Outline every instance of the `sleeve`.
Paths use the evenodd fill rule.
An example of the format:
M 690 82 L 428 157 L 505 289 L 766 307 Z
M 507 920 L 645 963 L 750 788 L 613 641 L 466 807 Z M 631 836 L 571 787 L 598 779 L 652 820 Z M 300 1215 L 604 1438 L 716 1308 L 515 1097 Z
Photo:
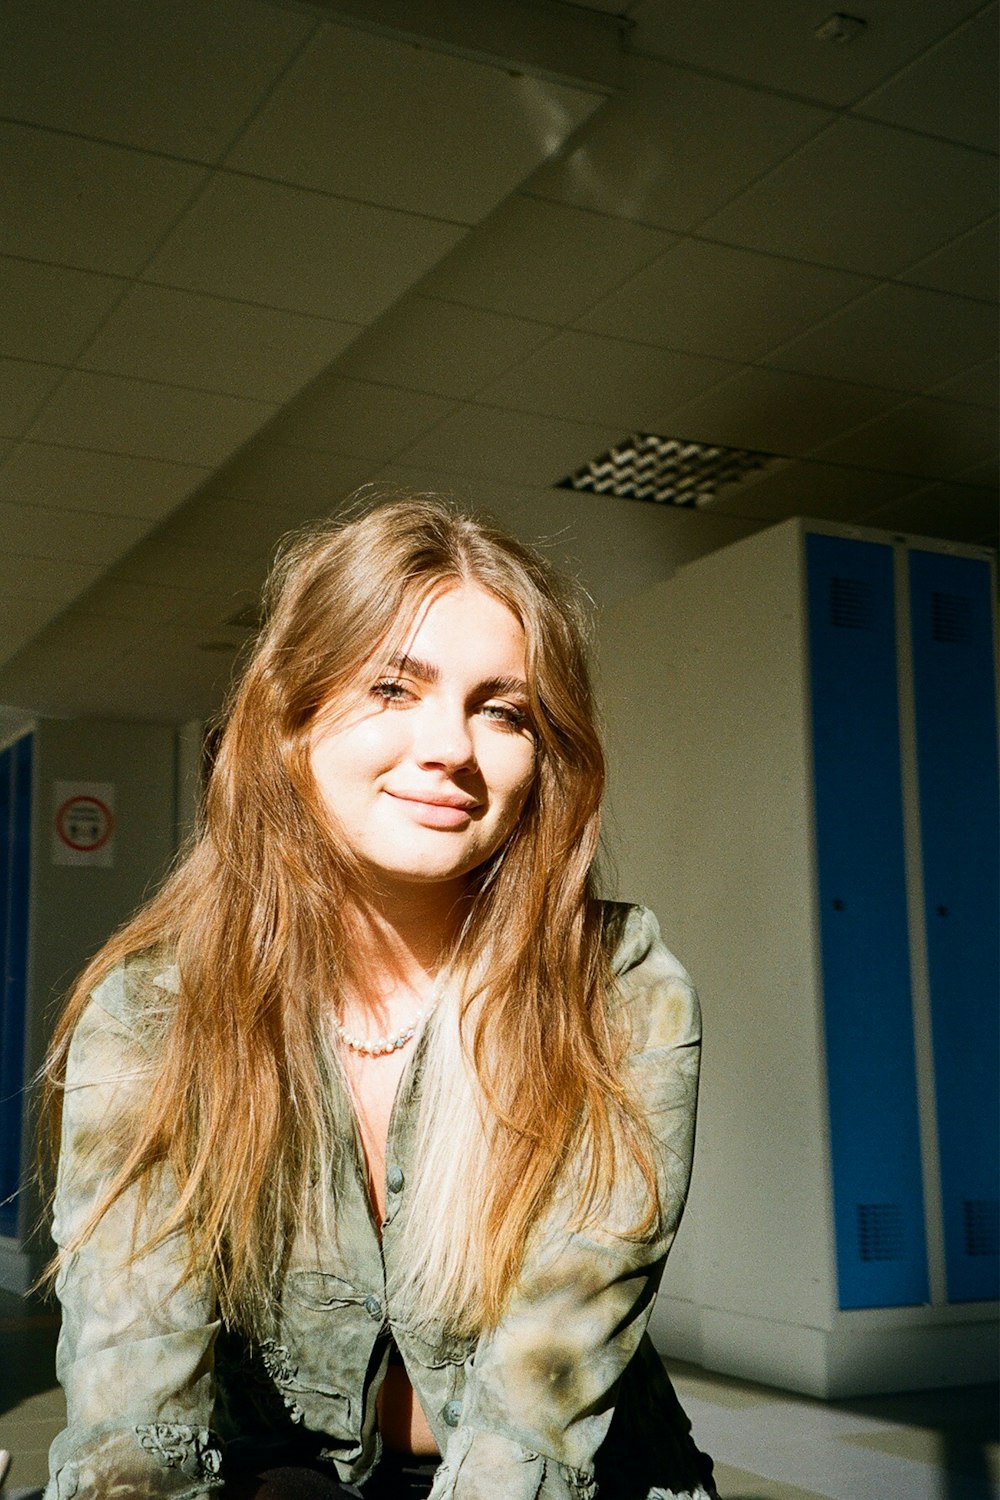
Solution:
M 103 982 L 77 1024 L 68 1058 L 53 1232 L 62 1260 L 56 1284 L 63 1312 L 56 1367 L 67 1401 L 67 1425 L 50 1449 L 50 1480 L 44 1500 L 93 1500 L 114 1495 L 126 1500 L 201 1500 L 222 1486 L 220 1451 L 209 1430 L 213 1401 L 213 1348 L 218 1325 L 208 1284 L 178 1283 L 184 1259 L 177 1236 L 129 1264 L 134 1226 L 140 1243 L 169 1203 L 170 1189 L 163 1176 L 152 1185 L 146 1219 L 136 1227 L 136 1190 L 130 1189 L 107 1211 L 86 1243 L 72 1254 L 64 1249 L 85 1222 L 108 1178 L 100 1163 L 100 1146 L 149 1078 L 150 1058 L 121 1014 L 125 980 L 120 969 Z
M 686 1197 L 692 1159 L 699 1058 L 700 1022 L 696 995 L 683 969 L 662 944 L 655 918 L 649 912 L 632 912 L 615 962 L 620 989 L 631 1019 L 633 1046 L 629 1064 L 635 1089 L 653 1130 L 661 1213 L 655 1233 L 641 1241 L 606 1226 L 612 1221 L 631 1222 L 633 1201 L 614 1202 L 604 1227 L 577 1233 L 559 1225 L 557 1212 L 551 1216 L 532 1251 L 500 1325 L 479 1342 L 469 1376 L 459 1424 L 451 1435 L 430 1500 L 548 1500 L 589 1500 L 596 1492 L 594 1457 L 608 1432 L 622 1376 L 639 1347 Z

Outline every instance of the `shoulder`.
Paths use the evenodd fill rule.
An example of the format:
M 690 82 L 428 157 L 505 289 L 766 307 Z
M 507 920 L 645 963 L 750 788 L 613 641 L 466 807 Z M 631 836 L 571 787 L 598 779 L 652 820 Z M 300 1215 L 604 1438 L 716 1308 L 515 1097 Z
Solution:
M 112 967 L 94 987 L 80 1024 L 101 1025 L 109 1017 L 141 1044 L 152 1045 L 162 1033 L 165 1022 L 173 1008 L 174 998 L 179 989 L 179 977 L 170 951 L 162 945 L 130 955 Z
M 658 921 L 648 908 L 621 902 L 602 902 L 602 917 L 607 938 L 607 949 L 618 995 L 627 1008 L 633 1040 L 633 1050 L 642 1051 L 661 1046 L 683 1046 L 697 1043 L 700 1038 L 700 1012 L 695 988 L 685 968 L 663 942 Z

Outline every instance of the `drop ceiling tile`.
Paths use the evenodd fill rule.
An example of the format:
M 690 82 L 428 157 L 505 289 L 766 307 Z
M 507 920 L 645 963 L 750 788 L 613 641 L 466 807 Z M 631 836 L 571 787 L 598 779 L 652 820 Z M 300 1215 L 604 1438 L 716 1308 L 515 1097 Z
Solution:
M 362 458 L 378 464 L 385 461 L 454 409 L 454 401 L 412 390 L 337 377 L 325 377 L 276 418 L 267 431 L 268 442 Z
M 826 111 L 807 104 L 751 90 L 736 83 L 700 76 L 653 59 L 630 58 L 630 87 L 612 99 L 590 123 L 567 154 L 542 167 L 525 187 L 540 197 L 670 229 L 687 230 L 810 137 L 830 118 Z
M 257 401 L 77 370 L 71 372 L 26 435 L 36 441 L 79 446 L 201 466 L 218 464 L 255 433 L 276 410 L 274 406 Z
M 356 379 L 398 384 L 443 397 L 461 398 L 473 395 L 499 373 L 553 337 L 551 327 L 474 308 L 410 295 L 391 310 L 386 318 L 362 335 L 340 360 L 337 371 Z
M 0 223 L 0 252 L 118 275 L 133 275 L 140 269 L 206 177 L 206 169 L 136 151 L 9 123 L 0 123 L 0 153 L 5 165 L 4 203 Z
M 169 513 L 212 473 L 211 468 L 32 442 L 21 442 L 0 469 L 0 499 L 27 506 L 53 507 L 112 515 L 140 517 L 152 523 Z
M 141 675 L 135 662 L 129 659 L 127 673 L 120 671 L 112 678 L 107 673 L 91 688 L 85 712 L 110 719 L 129 718 L 170 725 L 205 719 L 221 708 L 226 688 L 225 682 L 205 688 L 192 683 L 188 672 L 167 662 L 158 668 L 143 660 Z
M 54 365 L 36 363 L 26 360 L 0 359 L 0 435 L 10 438 L 19 437 L 29 425 L 47 398 L 66 375 L 66 370 Z
M 667 413 L 681 402 L 712 385 L 739 367 L 733 363 L 571 330 L 561 334 L 479 393 L 486 403 L 570 420 L 619 426 L 618 438 L 632 431 L 663 432 Z
M 50 626 L 0 670 L 0 698 L 37 714 L 61 717 L 93 716 L 103 712 L 100 694 L 107 681 L 107 673 L 100 665 L 74 652 L 63 636 L 59 638 L 63 649 L 50 650 L 48 637 L 54 627 Z M 136 717 L 140 715 L 127 710 L 119 717 Z
M 731 4 L 729 0 L 704 0 L 694 7 L 671 0 L 643 0 L 632 12 L 637 25 L 632 46 L 700 68 L 727 73 L 759 85 L 804 95 L 838 106 L 849 103 L 913 57 L 976 9 L 981 0 L 881 0 L 877 8 L 862 8 L 870 23 L 849 45 L 817 41 L 814 30 L 831 14 L 830 0 L 767 0 L 768 4 Z
M 51 509 L 0 502 L 0 533 L 4 538 L 4 545 L 16 553 L 66 561 L 106 566 L 117 559 L 145 533 L 147 523 L 134 518 L 109 516 L 62 509 Z
M 657 229 L 535 197 L 513 195 L 430 272 L 420 286 L 421 293 L 510 315 L 559 325 L 568 323 L 672 244 L 676 237 Z
M 870 287 L 871 281 L 850 273 L 688 238 L 637 274 L 581 318 L 578 326 L 602 333 L 733 360 L 751 360 Z
M 994 357 L 972 367 L 934 387 L 930 394 L 945 400 L 984 406 L 995 409 L 1000 401 L 1000 360 Z
M 996 415 L 984 408 L 918 397 L 817 448 L 811 456 L 834 462 L 851 462 L 874 468 L 894 470 L 920 478 L 950 479 L 968 466 L 985 461 L 997 451 Z
M 209 162 L 217 160 L 315 23 L 305 14 L 251 0 L 215 0 L 209 7 L 195 0 L 144 0 L 140 8 L 127 0 L 5 0 L 4 46 L 0 50 L 0 89 L 6 114 L 27 121 L 142 148 Z
M 119 560 L 108 575 L 110 582 L 124 581 L 162 588 L 175 588 L 201 592 L 210 591 L 221 592 L 250 587 L 260 588 L 264 574 L 263 568 L 225 548 L 209 549 L 176 545 L 153 536 Z
M 327 24 L 316 34 L 226 159 L 226 166 L 334 194 L 468 224 L 475 223 L 509 193 L 604 101 L 601 94 L 429 48 L 396 37 Z
M 258 504 L 286 507 L 302 504 L 313 508 L 316 516 L 327 514 L 371 477 L 372 465 L 365 460 L 280 446 L 258 439 L 217 474 L 206 496 L 224 495 Z
M 860 113 L 909 129 L 943 137 L 986 151 L 997 151 L 998 90 L 996 61 L 1000 48 L 997 5 L 990 5 L 933 47 L 859 104 Z
M 995 489 L 948 483 L 937 483 L 874 511 L 866 521 L 873 525 L 918 536 L 926 536 L 996 547 L 997 537 L 997 493 Z
M 343 321 L 366 323 L 376 317 L 464 235 L 461 227 L 281 184 L 220 172 L 158 253 L 143 279 L 197 291 Z
M 988 458 L 958 470 L 954 478 L 961 483 L 991 488 L 995 494 L 1000 488 L 1000 457 L 995 453 Z
M 480 475 L 506 483 L 551 486 L 622 437 L 620 425 L 607 426 L 567 421 L 469 403 L 407 449 L 400 462 L 428 470 L 443 477 L 436 484 L 445 482 L 443 476 L 453 474 Z
M 844 116 L 701 226 L 705 236 L 743 246 L 876 275 L 892 275 L 996 210 L 995 163 L 981 152 L 864 120 Z
M 204 592 L 180 588 L 138 583 L 118 578 L 112 580 L 106 577 L 101 579 L 77 601 L 78 608 L 91 616 L 117 620 L 124 624 L 137 621 L 146 621 L 156 624 L 163 624 L 179 618 L 187 618 L 191 612 L 201 605 L 205 597 Z
M 121 279 L 10 257 L 0 257 L 0 355 L 65 364 L 71 364 L 125 289 L 126 283 Z
M 52 615 L 53 605 L 51 601 L 43 599 L 13 599 L 5 594 L 0 599 L 0 629 L 3 633 L 5 644 L 8 631 L 18 630 L 24 633 L 25 638 L 36 633 L 48 620 Z M 0 649 L 0 658 L 5 654 Z
M 900 283 L 885 283 L 795 340 L 768 355 L 765 362 L 781 368 L 844 380 L 854 380 L 917 394 L 990 355 L 997 348 L 1000 332 L 995 306 Z
M 39 557 L 29 554 L 15 554 L 12 549 L 2 548 L 0 552 L 0 597 L 49 600 L 55 609 L 60 603 L 67 603 L 99 578 L 102 571 L 101 565 L 87 564 L 80 561 Z
M 997 302 L 1000 298 L 1000 261 L 998 257 L 998 219 L 994 214 L 982 224 L 900 273 L 901 280 L 957 294 Z
M 52 616 L 52 606 L 49 601 L 37 600 L 11 600 L 5 597 L 0 602 L 0 664 L 8 661 L 40 631 Z M 2 710 L 0 710 L 0 744 L 7 744 L 3 729 Z
M 233 624 L 233 619 L 256 619 L 261 603 L 261 590 L 257 588 L 231 590 L 221 593 L 206 593 L 176 618 L 206 638 L 211 634 L 242 644 L 254 635 L 254 627 L 245 623 Z M 300 523 L 290 521 L 287 525 L 283 523 L 278 535 L 282 536 Z
M 911 477 L 848 466 L 806 461 L 793 461 L 779 466 L 759 478 L 728 487 L 706 509 L 710 512 L 777 521 L 796 515 L 855 523 L 868 509 L 884 504 L 913 487 Z
M 233 679 L 237 647 L 223 653 L 203 647 L 212 638 L 203 631 L 194 631 L 173 625 L 122 658 L 123 671 L 133 691 L 154 704 L 167 703 L 175 705 L 173 717 L 175 722 L 206 716 L 221 706 Z M 166 693 L 160 687 L 166 677 Z
M 346 347 L 361 326 L 158 286 L 135 285 L 78 362 L 85 368 L 147 380 L 162 381 L 284 405 Z
M 763 367 L 747 368 L 694 400 L 679 406 L 668 414 L 666 435 L 707 443 L 720 444 L 788 456 L 801 456 L 820 443 L 899 402 L 899 395 L 871 387 L 801 375 Z M 846 454 L 844 462 L 859 461 Z
M 286 534 L 315 517 L 314 507 L 305 502 L 296 507 L 259 505 L 222 496 L 201 499 L 194 504 L 184 507 L 158 530 L 155 544 L 166 543 L 178 547 L 230 551 L 236 556 L 269 565 L 275 555 L 278 542 Z M 226 612 L 217 608 L 212 617 L 221 624 Z
M 127 622 L 90 614 L 80 601 L 76 601 L 52 623 L 47 632 L 47 646 L 60 645 L 71 652 L 74 659 L 86 664 L 87 668 L 104 668 L 111 663 L 118 661 L 130 651 L 155 638 L 161 628 L 153 620 L 138 618 Z

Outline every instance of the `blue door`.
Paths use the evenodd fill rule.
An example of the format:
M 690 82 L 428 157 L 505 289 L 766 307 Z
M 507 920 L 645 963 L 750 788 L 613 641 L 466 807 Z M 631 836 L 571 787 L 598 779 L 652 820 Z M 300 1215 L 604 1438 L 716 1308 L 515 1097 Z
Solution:
M 807 538 L 810 658 L 818 875 L 836 1250 L 840 1307 L 859 1308 L 921 1304 L 929 1298 L 913 1025 L 905 867 L 892 548 L 887 545 L 813 534 Z
M 998 1086 L 1000 979 L 998 959 L 998 797 L 996 697 L 990 569 L 984 561 L 915 550 L 910 557 L 911 614 L 924 891 L 948 1297 L 953 1302 L 996 1298 L 1000 1293 L 998 1249 L 998 1137 L 1000 1133 L 1000 1092 Z

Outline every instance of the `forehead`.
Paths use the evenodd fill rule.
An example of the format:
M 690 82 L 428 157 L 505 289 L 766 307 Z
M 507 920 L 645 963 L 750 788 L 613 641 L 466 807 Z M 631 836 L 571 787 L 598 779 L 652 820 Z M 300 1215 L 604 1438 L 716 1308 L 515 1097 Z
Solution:
M 527 643 L 522 622 L 506 603 L 476 582 L 449 582 L 430 591 L 419 602 L 405 626 L 380 645 L 379 652 L 396 657 L 431 658 L 438 666 L 487 664 L 491 672 L 503 671 L 523 676 L 526 669 Z

